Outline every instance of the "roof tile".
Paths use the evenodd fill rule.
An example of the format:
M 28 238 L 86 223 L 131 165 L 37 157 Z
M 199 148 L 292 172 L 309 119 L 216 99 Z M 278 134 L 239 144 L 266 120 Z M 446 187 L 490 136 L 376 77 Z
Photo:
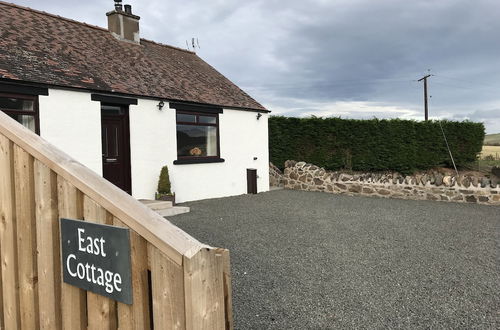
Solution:
M 229 107 L 264 110 L 264 107 L 192 52 L 142 39 L 140 45 L 117 40 L 105 29 L 27 8 L 0 1 L 0 78 L 26 81 L 51 85 L 120 93 L 182 101 L 212 104 Z

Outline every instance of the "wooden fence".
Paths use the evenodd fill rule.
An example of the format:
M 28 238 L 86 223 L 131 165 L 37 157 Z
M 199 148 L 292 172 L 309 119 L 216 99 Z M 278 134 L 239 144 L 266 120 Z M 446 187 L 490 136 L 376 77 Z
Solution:
M 0 111 L 0 298 L 0 329 L 232 329 L 231 282 L 228 251 L 205 246 L 96 174 L 23 127 Z M 62 281 L 59 229 L 59 219 L 63 217 L 130 228 L 133 304 L 127 305 L 67 284 Z

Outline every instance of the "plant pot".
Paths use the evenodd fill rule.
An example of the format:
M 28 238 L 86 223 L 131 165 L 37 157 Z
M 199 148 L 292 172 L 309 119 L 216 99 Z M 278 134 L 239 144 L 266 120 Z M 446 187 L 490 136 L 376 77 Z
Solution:
M 155 198 L 156 200 L 167 201 L 171 201 L 173 207 L 175 204 L 175 194 L 166 194 L 156 193 Z

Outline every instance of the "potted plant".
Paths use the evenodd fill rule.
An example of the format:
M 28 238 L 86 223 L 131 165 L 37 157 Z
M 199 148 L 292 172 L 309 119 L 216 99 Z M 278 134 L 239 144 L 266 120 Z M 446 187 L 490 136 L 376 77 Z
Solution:
M 175 206 L 175 194 L 171 192 L 171 185 L 169 177 L 168 167 L 164 166 L 161 170 L 158 183 L 157 192 L 155 198 L 157 200 L 167 201 L 171 201 L 173 206 L 174 204 Z

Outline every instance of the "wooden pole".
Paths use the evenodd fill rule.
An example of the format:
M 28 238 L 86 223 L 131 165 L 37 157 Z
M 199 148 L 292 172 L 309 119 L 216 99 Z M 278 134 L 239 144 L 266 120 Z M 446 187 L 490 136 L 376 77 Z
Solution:
M 431 75 L 429 74 L 418 80 L 419 82 L 423 80 L 424 82 L 424 97 L 425 117 L 425 121 L 428 121 L 428 103 L 427 82 L 427 77 L 428 79 Z

